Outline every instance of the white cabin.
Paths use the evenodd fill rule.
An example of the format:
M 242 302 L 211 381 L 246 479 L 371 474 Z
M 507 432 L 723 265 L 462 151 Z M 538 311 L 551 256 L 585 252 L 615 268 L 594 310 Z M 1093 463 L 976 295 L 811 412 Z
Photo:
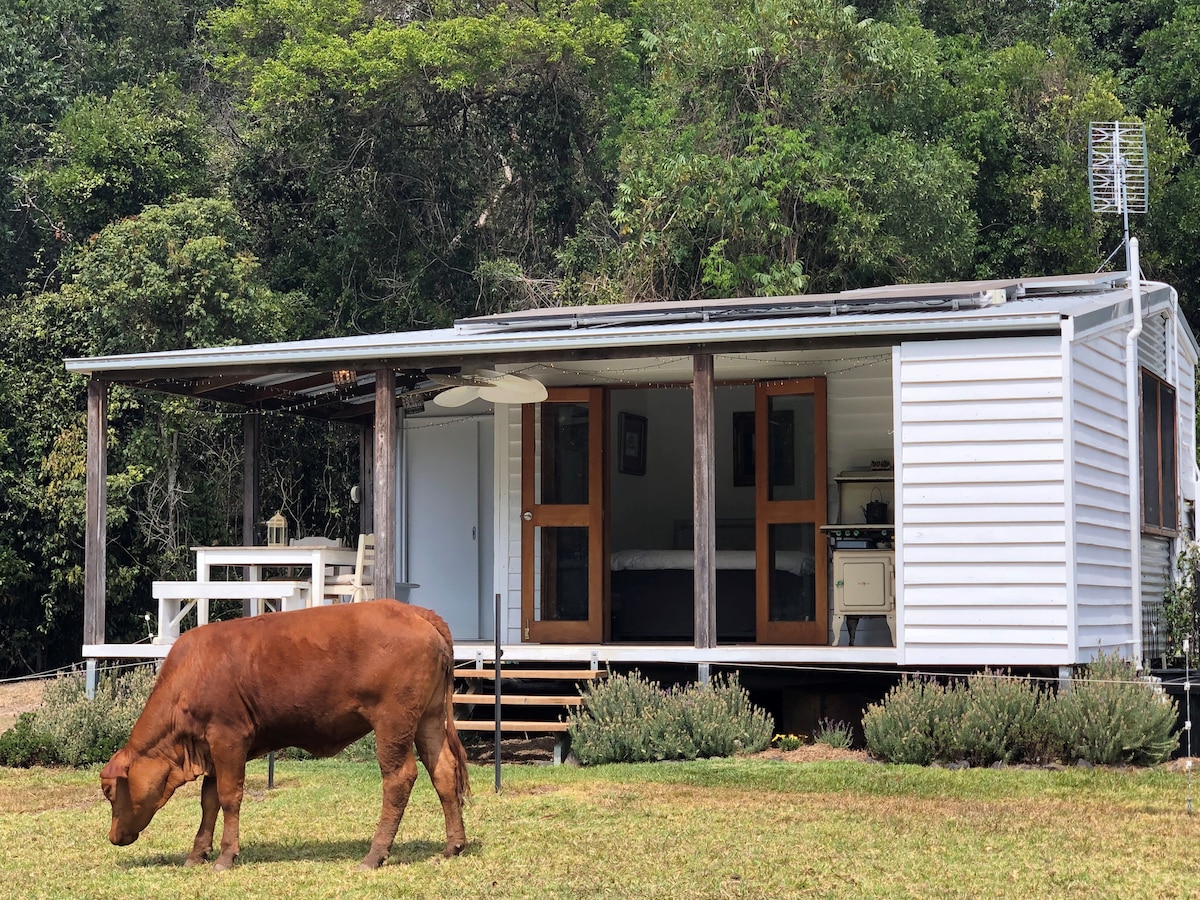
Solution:
M 409 597 L 448 619 L 460 660 L 491 659 L 499 642 L 506 661 L 722 664 L 864 664 L 883 667 L 1071 667 L 1106 651 L 1148 661 L 1161 654 L 1157 616 L 1180 540 L 1191 534 L 1196 491 L 1195 368 L 1200 352 L 1171 287 L 1142 281 L 1136 304 L 1125 273 L 1090 275 L 889 287 L 828 295 L 541 309 L 462 320 L 450 329 L 316 341 L 68 360 L 68 369 L 91 376 L 91 441 L 99 446 L 108 383 L 203 396 L 257 409 L 362 421 L 373 472 L 365 529 L 377 533 L 383 581 L 417 585 Z M 435 401 L 452 376 L 482 369 L 534 379 L 549 391 L 542 402 L 473 402 L 449 409 Z M 85 658 L 163 654 L 162 646 L 109 644 L 103 634 L 103 524 L 90 510 Z M 94 468 L 103 455 L 93 446 L 88 480 L 102 510 Z M 349 370 L 354 386 L 335 389 L 333 373 Z

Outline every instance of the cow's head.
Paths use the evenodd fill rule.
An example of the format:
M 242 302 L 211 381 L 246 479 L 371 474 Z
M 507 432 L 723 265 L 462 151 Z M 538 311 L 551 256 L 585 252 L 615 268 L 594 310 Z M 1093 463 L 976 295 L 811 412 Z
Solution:
M 114 845 L 123 846 L 133 843 L 148 825 L 156 812 L 167 802 L 179 783 L 179 779 L 171 777 L 177 767 L 161 755 L 137 753 L 126 747 L 114 754 L 100 774 L 102 792 L 113 808 L 109 839 Z

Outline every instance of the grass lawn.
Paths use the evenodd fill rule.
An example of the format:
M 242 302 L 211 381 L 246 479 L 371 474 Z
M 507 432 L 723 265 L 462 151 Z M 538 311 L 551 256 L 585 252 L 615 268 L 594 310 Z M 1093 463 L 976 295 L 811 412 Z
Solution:
M 134 845 L 120 849 L 107 844 L 108 806 L 99 793 L 97 771 L 0 770 L 0 894 L 9 898 L 444 898 L 782 898 L 786 897 L 971 898 L 1183 897 L 1200 895 L 1200 817 L 1186 813 L 1187 777 L 1167 770 L 945 770 L 855 762 L 798 763 L 745 759 L 600 767 L 505 767 L 503 793 L 494 794 L 491 768 L 472 767 L 474 798 L 466 812 L 469 844 L 464 856 L 445 862 L 440 856 L 444 833 L 440 810 L 423 770 L 388 864 L 376 872 L 357 872 L 379 812 L 379 775 L 375 766 L 337 761 L 280 761 L 274 790 L 266 791 L 266 763 L 252 764 L 242 816 L 242 855 L 231 873 L 180 867 L 200 819 L 197 784 L 178 792 Z

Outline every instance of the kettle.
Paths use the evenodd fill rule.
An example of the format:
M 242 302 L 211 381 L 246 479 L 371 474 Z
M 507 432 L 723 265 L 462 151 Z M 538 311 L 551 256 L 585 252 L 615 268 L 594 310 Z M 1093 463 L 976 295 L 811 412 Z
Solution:
M 888 503 L 882 499 L 882 492 L 877 488 L 872 491 L 871 501 L 860 507 L 864 516 L 866 524 L 887 524 L 889 520 Z

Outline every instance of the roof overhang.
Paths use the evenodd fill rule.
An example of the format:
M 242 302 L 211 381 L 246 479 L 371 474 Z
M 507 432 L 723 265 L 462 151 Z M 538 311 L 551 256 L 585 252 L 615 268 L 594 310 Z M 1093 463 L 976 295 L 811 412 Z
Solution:
M 316 340 L 68 359 L 67 370 L 111 382 L 266 410 L 280 410 L 327 419 L 356 419 L 373 415 L 375 371 L 390 369 L 397 373 L 398 395 L 427 387 L 429 374 L 476 366 L 502 369 L 569 360 L 627 359 L 696 354 L 880 347 L 904 341 L 1061 332 L 1064 318 L 1086 311 L 1097 317 L 1129 297 L 1118 274 L 880 288 L 811 297 L 759 298 L 532 310 L 458 321 L 453 328 Z

